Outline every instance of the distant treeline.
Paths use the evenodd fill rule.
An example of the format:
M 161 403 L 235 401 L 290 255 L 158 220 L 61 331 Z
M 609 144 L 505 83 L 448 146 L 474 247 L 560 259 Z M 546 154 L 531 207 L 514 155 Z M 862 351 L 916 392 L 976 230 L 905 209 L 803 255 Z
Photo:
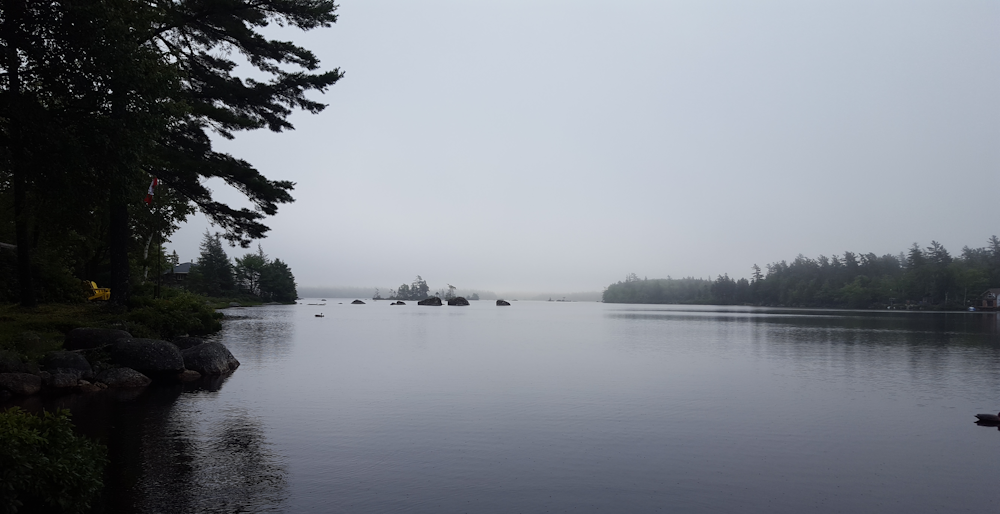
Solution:
M 766 265 L 766 273 L 755 264 L 750 278 L 734 279 L 725 274 L 712 281 L 694 278 L 672 279 L 642 279 L 632 273 L 623 281 L 610 285 L 603 294 L 603 301 L 610 303 L 637 303 L 747 305 L 837 308 L 931 308 L 954 309 L 973 305 L 987 288 L 1000 287 L 1000 239 L 993 235 L 984 248 L 963 247 L 960 256 L 953 256 L 938 242 L 932 241 L 930 246 L 922 248 L 915 242 L 907 252 L 894 255 L 857 254 L 847 251 L 841 256 L 810 258 L 799 255 L 790 263 L 783 261 Z

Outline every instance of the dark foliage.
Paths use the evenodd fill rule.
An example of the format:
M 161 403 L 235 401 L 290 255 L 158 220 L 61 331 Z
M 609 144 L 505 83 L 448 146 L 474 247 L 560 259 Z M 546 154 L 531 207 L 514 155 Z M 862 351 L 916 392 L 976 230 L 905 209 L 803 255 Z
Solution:
M 106 448 L 74 434 L 69 411 L 46 412 L 39 416 L 29 414 L 15 407 L 0 414 L 0 478 L 0 512 L 9 513 L 28 512 L 76 513 L 87 512 L 101 491 L 103 470 L 107 462 Z
M 893 255 L 857 254 L 847 251 L 841 256 L 810 258 L 800 255 L 791 262 L 781 261 L 767 265 L 765 274 L 754 264 L 751 279 L 741 278 L 736 280 L 725 274 L 712 281 L 694 278 L 646 280 L 632 274 L 626 280 L 609 286 L 604 294 L 604 301 L 611 303 L 688 303 L 847 308 L 934 308 L 959 309 L 972 305 L 987 288 L 1000 286 L 1000 239 L 992 235 L 986 247 L 975 249 L 964 247 L 960 256 L 954 257 L 937 241 L 922 249 L 916 242 L 905 254 Z

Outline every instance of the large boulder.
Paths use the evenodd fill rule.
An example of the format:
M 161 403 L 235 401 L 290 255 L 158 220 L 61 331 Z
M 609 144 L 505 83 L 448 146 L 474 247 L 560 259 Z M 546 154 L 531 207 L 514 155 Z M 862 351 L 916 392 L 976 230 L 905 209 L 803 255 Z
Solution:
M 152 339 L 133 338 L 116 341 L 111 348 L 111 361 L 118 366 L 131 368 L 153 378 L 164 376 L 175 376 L 184 370 L 184 360 L 179 349 L 173 344 L 166 341 Z
M 109 387 L 118 388 L 135 388 L 147 386 L 151 383 L 151 379 L 136 370 L 126 367 L 118 367 L 105 370 L 98 374 L 95 381 L 105 384 Z
M 442 306 L 442 302 L 440 298 L 436 297 L 431 297 L 426 299 L 418 301 L 418 305 L 437 306 Z
M 171 342 L 181 350 L 184 350 L 188 348 L 202 344 L 205 342 L 202 338 L 194 337 L 183 336 L 174 338 Z
M 365 302 L 358 299 L 355 300 L 351 302 L 351 304 L 356 305 L 364 305 L 365 303 Z
M 30 395 L 38 393 L 41 389 L 42 383 L 40 376 L 26 373 L 0 373 L 0 389 L 15 395 Z
M 229 372 L 235 370 L 240 364 L 238 360 L 234 357 L 224 345 L 214 342 L 208 342 L 182 351 L 185 368 L 196 371 L 204 375 L 217 375 Z
M 499 306 L 510 306 L 511 304 L 505 300 L 499 299 L 497 300 L 496 301 L 496 305 Z
M 43 364 L 44 370 L 54 375 L 59 374 L 66 374 L 73 375 L 78 379 L 90 380 L 93 376 L 92 368 L 85 357 L 79 353 L 70 351 L 55 351 L 47 353 L 43 360 Z
M 0 350 L 0 373 L 27 373 L 30 371 L 28 366 L 22 362 L 20 358 L 16 353 L 4 350 Z
M 469 302 L 466 298 L 462 297 L 456 297 L 449 300 L 447 302 L 449 306 L 470 306 Z
M 111 344 L 118 340 L 123 339 L 131 338 L 131 334 L 123 330 L 94 328 L 76 328 L 67 333 L 64 342 L 64 348 L 69 350 L 91 349 Z

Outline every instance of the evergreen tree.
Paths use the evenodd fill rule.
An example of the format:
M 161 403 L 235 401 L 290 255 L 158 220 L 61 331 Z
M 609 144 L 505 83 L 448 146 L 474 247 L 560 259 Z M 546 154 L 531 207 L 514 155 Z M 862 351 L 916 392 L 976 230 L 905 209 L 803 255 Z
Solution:
M 245 254 L 243 258 L 235 258 L 236 263 L 234 270 L 236 281 L 240 290 L 251 295 L 261 297 L 261 289 L 262 276 L 265 270 L 270 263 L 267 255 L 263 252 L 262 248 L 258 243 L 258 252 Z
M 206 231 L 200 247 L 201 252 L 196 266 L 192 268 L 189 277 L 192 290 L 213 297 L 223 297 L 235 292 L 236 286 L 234 278 L 232 265 L 223 248 L 220 234 L 210 234 Z
M 279 259 L 275 259 L 264 267 L 260 280 L 261 297 L 268 301 L 287 303 L 292 303 L 298 297 L 296 287 L 295 280 L 290 268 L 283 262 Z

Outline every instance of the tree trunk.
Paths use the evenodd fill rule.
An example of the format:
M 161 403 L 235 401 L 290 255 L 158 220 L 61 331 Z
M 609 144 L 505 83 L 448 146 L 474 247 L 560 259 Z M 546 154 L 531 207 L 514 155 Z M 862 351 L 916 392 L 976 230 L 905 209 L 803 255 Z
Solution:
M 115 184 L 111 187 L 109 202 L 110 221 L 109 242 L 111 273 L 111 293 L 110 304 L 120 307 L 126 307 L 130 290 L 129 278 L 130 272 L 128 253 L 128 245 L 130 237 L 128 207 L 125 200 L 127 189 L 123 171 L 119 171 L 114 178 Z
M 128 247 L 130 239 L 128 204 L 127 198 L 129 193 L 128 180 L 130 163 L 126 152 L 117 147 L 112 150 L 114 171 L 111 176 L 112 185 L 109 189 L 109 243 L 111 274 L 111 291 L 110 304 L 120 308 L 126 308 L 130 293 L 130 269 L 128 255 Z M 124 122 L 126 103 L 124 88 L 120 84 L 118 73 L 112 71 L 112 94 L 111 117 L 121 126 Z
M 20 68 L 21 63 L 18 52 L 21 42 L 19 25 L 24 23 L 25 7 L 23 0 L 8 0 L 4 2 L 5 18 L 2 29 L 6 45 L 5 66 L 8 73 L 8 85 L 7 104 L 9 120 L 9 133 L 11 146 L 10 161 L 14 195 L 15 241 L 17 248 L 17 270 L 20 304 L 24 307 L 34 307 L 37 303 L 35 295 L 32 272 L 31 247 L 28 228 L 27 167 L 24 145 L 23 109 L 21 91 Z

